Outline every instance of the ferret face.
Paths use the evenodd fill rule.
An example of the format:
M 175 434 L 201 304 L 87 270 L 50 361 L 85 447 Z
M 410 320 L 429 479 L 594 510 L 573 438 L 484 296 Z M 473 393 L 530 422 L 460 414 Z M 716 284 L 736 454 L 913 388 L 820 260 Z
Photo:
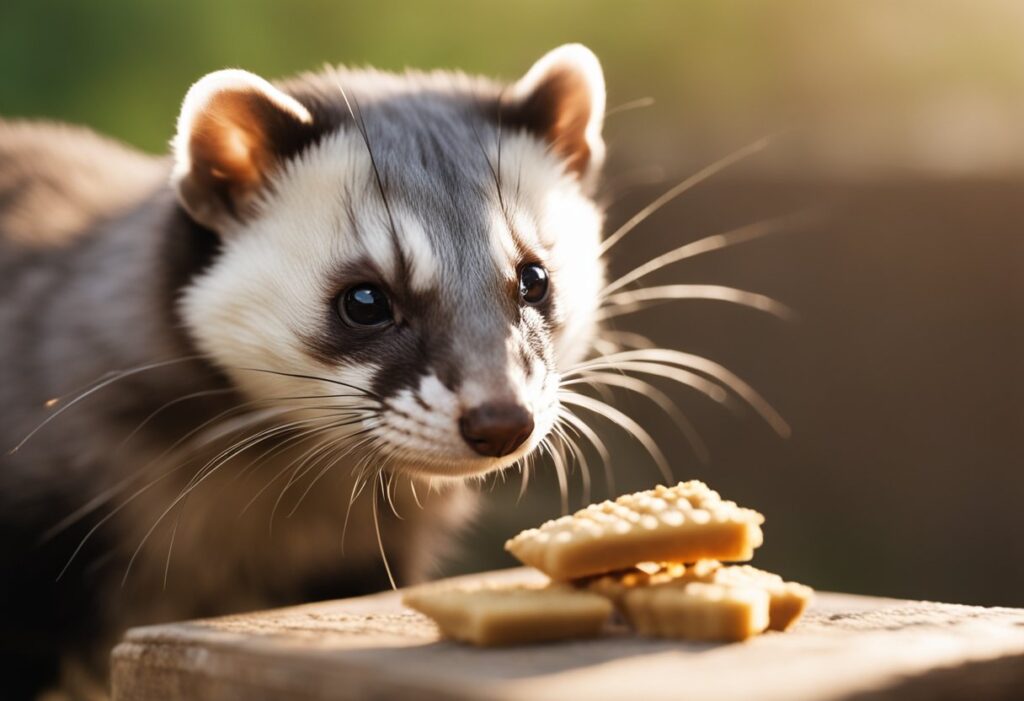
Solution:
M 449 74 L 394 76 L 373 73 L 321 75 L 278 90 L 245 73 L 214 74 L 193 87 L 182 114 L 175 178 L 184 206 L 197 220 L 220 233 L 223 245 L 216 262 L 184 291 L 180 311 L 199 348 L 215 360 L 250 398 L 281 409 L 281 420 L 336 443 L 338 454 L 364 455 L 371 466 L 439 477 L 476 476 L 514 463 L 537 448 L 557 418 L 559 373 L 583 358 L 596 330 L 596 306 L 604 275 L 598 252 L 602 217 L 588 193 L 603 151 L 599 134 L 605 96 L 595 58 L 582 47 L 564 47 L 543 58 L 521 81 L 507 89 Z M 243 123 L 237 130 L 219 134 L 226 117 Z

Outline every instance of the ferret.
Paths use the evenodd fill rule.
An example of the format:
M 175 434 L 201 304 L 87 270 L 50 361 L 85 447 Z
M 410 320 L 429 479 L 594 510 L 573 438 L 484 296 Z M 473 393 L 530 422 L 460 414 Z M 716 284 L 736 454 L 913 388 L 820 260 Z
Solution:
M 273 83 L 243 70 L 220 70 L 202 78 L 185 94 L 169 158 L 144 155 L 84 129 L 53 123 L 0 121 L 0 646 L 2 697 L 20 699 L 57 686 L 75 698 L 104 689 L 108 650 L 128 626 L 365 593 L 422 580 L 475 510 L 468 481 L 523 463 L 552 431 L 560 412 L 559 375 L 585 359 L 595 343 L 604 275 L 600 246 L 603 213 L 594 195 L 604 155 L 605 87 L 599 60 L 584 46 L 567 45 L 550 52 L 512 84 L 451 72 L 386 72 L 332 68 Z

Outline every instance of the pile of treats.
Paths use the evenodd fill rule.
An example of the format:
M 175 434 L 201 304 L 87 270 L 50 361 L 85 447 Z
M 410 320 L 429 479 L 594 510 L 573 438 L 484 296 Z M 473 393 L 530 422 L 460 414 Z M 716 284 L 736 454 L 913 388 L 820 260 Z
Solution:
M 762 541 L 762 514 L 726 501 L 700 481 L 688 481 L 669 488 L 664 486 L 594 505 L 523 532 L 507 542 L 505 548 L 522 561 L 549 576 L 549 583 L 534 585 L 484 585 L 471 588 L 440 584 L 416 588 L 405 594 L 404 604 L 432 618 L 445 636 L 482 646 L 507 645 L 600 635 L 614 612 L 641 635 L 701 641 L 741 641 L 767 630 L 785 631 L 797 621 L 812 596 L 812 589 L 749 566 L 722 563 L 749 560 Z

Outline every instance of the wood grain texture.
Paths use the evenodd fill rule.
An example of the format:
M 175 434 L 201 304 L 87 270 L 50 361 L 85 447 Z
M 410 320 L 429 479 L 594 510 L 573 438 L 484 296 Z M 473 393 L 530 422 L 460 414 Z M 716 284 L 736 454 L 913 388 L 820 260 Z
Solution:
M 395 592 L 215 619 L 133 629 L 113 652 L 114 701 L 193 700 L 221 701 L 383 699 L 546 700 L 643 698 L 649 700 L 684 698 L 690 701 L 740 698 L 761 701 L 993 698 L 1024 699 L 1024 610 L 977 607 L 822 593 L 791 633 L 769 633 L 742 644 L 715 645 L 641 639 L 619 629 L 602 639 L 503 649 L 477 649 L 441 640 L 431 621 L 402 607 Z M 468 577 L 526 581 L 538 576 L 527 570 L 512 570 Z

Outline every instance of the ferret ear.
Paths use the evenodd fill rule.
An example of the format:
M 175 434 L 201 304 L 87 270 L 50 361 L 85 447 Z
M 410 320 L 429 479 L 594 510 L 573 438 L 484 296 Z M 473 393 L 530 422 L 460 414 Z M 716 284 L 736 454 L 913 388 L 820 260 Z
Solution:
M 505 96 L 502 111 L 503 120 L 531 131 L 548 142 L 552 151 L 564 160 L 568 171 L 576 174 L 582 181 L 590 180 L 602 164 L 605 150 L 601 132 L 603 124 L 606 97 L 603 73 L 597 57 L 582 44 L 567 44 L 552 50 L 535 63 L 525 76 L 515 84 Z
M 248 215 L 270 175 L 282 160 L 308 144 L 316 136 L 312 118 L 305 106 L 259 77 L 243 70 L 222 70 L 206 75 L 191 87 L 184 100 L 173 145 L 175 161 L 172 181 L 182 205 L 196 221 L 222 234 Z

